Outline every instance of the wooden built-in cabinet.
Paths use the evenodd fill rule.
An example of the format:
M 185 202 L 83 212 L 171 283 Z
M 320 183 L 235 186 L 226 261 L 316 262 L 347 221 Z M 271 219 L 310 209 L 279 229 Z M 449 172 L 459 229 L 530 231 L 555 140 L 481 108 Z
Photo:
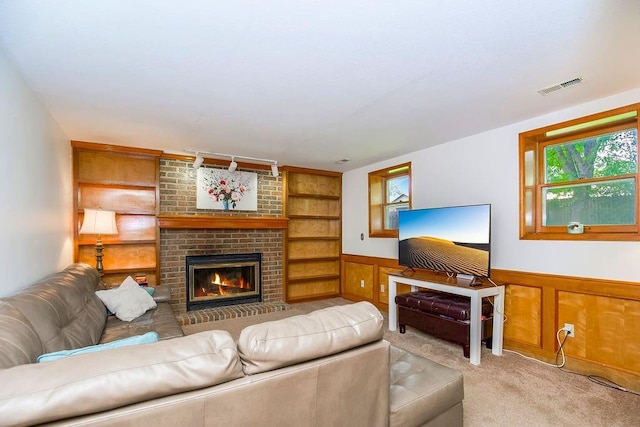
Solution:
M 354 301 L 369 301 L 384 311 L 388 311 L 389 298 L 388 287 L 388 277 L 390 272 L 395 272 L 403 270 L 405 268 L 397 264 L 397 261 L 383 258 L 349 255 L 342 255 L 342 297 Z M 411 286 L 404 284 L 398 284 L 397 290 L 397 294 L 399 294 L 411 292 Z
M 84 208 L 110 210 L 115 211 L 118 234 L 111 236 L 102 236 L 104 247 L 104 282 L 109 286 L 118 285 L 129 275 L 145 274 L 151 286 L 159 284 L 159 237 L 157 217 L 159 210 L 159 165 L 160 151 L 72 141 L 73 154 L 74 192 L 74 252 L 76 261 L 96 266 L 95 247 L 97 236 L 91 235 L 79 234 L 84 215 Z
M 285 233 L 285 298 L 287 302 L 294 302 L 339 296 L 340 292 L 341 217 L 341 173 L 286 167 L 283 172 L 284 198 L 284 210 L 288 220 L 288 227 Z

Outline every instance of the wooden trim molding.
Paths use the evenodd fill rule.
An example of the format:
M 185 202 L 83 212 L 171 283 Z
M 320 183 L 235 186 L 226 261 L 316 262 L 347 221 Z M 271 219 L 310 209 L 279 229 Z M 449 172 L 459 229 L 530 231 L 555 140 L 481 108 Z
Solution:
M 278 217 L 243 217 L 221 216 L 187 215 L 158 215 L 159 227 L 162 229 L 287 229 L 288 218 Z
M 112 152 L 133 154 L 134 155 L 142 155 L 146 156 L 159 157 L 163 154 L 163 150 L 158 150 L 116 145 L 81 141 L 71 140 L 71 146 L 77 148 L 95 150 Z

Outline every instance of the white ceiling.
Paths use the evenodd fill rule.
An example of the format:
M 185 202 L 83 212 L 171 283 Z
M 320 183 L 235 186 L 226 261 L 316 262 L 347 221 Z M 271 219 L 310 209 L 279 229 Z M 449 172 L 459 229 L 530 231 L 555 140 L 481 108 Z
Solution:
M 280 164 L 344 171 L 640 86 L 640 0 L 518 0 L 324 1 L 106 0 L 0 0 L 0 46 L 71 139 L 160 149 L 174 154 L 194 149 L 278 160 Z M 580 76 L 586 80 L 582 84 L 542 97 L 536 90 Z M 339 165 L 334 163 L 344 157 L 352 161 Z

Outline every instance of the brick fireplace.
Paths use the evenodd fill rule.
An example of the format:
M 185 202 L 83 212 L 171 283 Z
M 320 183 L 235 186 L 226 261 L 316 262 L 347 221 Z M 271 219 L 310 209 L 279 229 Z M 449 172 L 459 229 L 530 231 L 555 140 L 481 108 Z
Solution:
M 175 314 L 187 312 L 186 269 L 186 256 L 254 253 L 260 253 L 262 257 L 262 302 L 283 302 L 282 283 L 282 261 L 283 255 L 282 230 L 242 229 L 185 229 L 161 228 L 161 277 L 162 283 L 170 286 L 171 292 L 171 305 Z
M 257 253 L 261 254 L 262 284 L 262 305 L 284 305 L 283 284 L 283 236 L 287 221 L 282 216 L 282 196 L 281 177 L 272 177 L 270 170 L 246 169 L 258 173 L 258 212 L 204 210 L 196 209 L 196 185 L 195 174 L 190 162 L 182 160 L 160 159 L 160 213 L 159 217 L 160 233 L 160 280 L 163 285 L 169 285 L 171 292 L 170 303 L 175 314 L 186 323 L 198 322 L 198 311 L 187 311 L 186 270 L 186 256 Z M 252 304 L 239 304 L 228 310 L 255 310 Z M 235 312 L 223 318 L 240 316 Z M 212 320 L 206 318 L 200 321 Z

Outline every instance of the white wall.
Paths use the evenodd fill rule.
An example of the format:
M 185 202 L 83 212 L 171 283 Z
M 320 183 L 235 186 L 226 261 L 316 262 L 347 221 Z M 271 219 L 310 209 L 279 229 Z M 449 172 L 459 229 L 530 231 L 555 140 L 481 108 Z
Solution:
M 4 52 L 0 51 L 0 152 L 0 260 L 0 296 L 9 295 L 46 275 L 61 269 L 73 261 L 72 237 L 72 178 L 70 141 L 38 98 L 30 89 L 12 65 Z
M 634 103 L 640 102 L 640 88 L 634 90 L 567 109 L 426 149 L 348 172 L 343 175 L 343 253 L 348 254 L 393 258 L 397 258 L 397 239 L 368 238 L 367 177 L 369 172 L 408 161 L 412 161 L 412 174 L 413 208 L 418 208 L 485 203 L 492 203 L 492 268 L 627 281 L 640 281 L 640 242 L 617 242 L 531 241 L 519 240 L 518 137 L 520 132 Z M 360 233 L 364 233 L 365 241 L 360 241 Z

